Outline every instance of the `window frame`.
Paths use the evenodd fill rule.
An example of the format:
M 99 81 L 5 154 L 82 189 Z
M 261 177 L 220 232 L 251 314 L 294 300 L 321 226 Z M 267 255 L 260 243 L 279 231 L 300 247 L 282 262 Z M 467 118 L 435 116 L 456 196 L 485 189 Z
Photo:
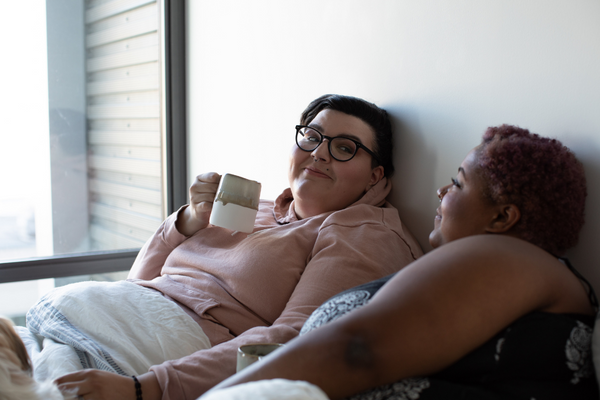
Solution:
M 163 35 L 163 102 L 164 112 L 163 135 L 163 204 L 166 216 L 187 202 L 187 161 L 186 136 L 187 132 L 186 107 L 186 27 L 185 0 L 158 0 L 161 11 Z M 54 256 L 4 262 L 0 262 L 0 283 L 4 283 L 89 274 L 105 273 L 130 270 L 139 249 L 118 250 Z

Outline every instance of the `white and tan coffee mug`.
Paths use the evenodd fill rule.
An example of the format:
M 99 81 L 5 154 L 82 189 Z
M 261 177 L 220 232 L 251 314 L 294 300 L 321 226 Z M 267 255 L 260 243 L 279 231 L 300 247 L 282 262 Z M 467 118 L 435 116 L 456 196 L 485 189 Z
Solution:
M 284 346 L 283 344 L 271 343 L 265 343 L 263 344 L 252 344 L 244 345 L 239 347 L 237 353 L 237 363 L 236 372 L 238 372 L 257 361 L 261 360 L 263 358 L 274 351 Z
M 261 187 L 259 182 L 250 180 L 231 174 L 224 174 L 221 178 L 214 201 L 209 222 L 213 225 L 240 232 L 249 233 L 253 231 L 259 203 Z

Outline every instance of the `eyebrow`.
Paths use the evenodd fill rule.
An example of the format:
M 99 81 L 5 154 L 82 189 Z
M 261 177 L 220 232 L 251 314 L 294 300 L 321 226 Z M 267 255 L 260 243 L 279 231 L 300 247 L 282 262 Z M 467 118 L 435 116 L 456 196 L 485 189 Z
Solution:
M 343 137 L 347 138 L 352 139 L 362 144 L 362 140 L 358 137 L 354 135 L 345 133 L 343 133 L 339 135 L 334 137 Z M 308 125 L 309 127 L 314 128 L 323 134 L 322 131 L 325 130 L 321 126 L 317 124 L 311 123 L 312 124 Z
M 458 167 L 458 172 L 461 173 L 462 171 L 463 176 L 467 177 L 466 176 L 465 171 L 463 167 Z

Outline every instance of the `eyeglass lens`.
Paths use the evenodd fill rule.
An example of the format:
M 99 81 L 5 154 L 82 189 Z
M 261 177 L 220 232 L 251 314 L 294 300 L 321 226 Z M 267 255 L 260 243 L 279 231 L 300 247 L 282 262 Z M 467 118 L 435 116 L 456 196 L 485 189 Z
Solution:
M 357 151 L 357 144 L 348 138 L 340 137 L 336 137 L 331 139 L 328 147 L 331 155 L 336 159 L 340 161 L 345 161 L 351 159 Z M 303 127 L 297 131 L 297 143 L 300 148 L 306 151 L 312 151 L 318 147 L 321 142 L 322 137 L 320 133 L 315 130 L 308 127 Z

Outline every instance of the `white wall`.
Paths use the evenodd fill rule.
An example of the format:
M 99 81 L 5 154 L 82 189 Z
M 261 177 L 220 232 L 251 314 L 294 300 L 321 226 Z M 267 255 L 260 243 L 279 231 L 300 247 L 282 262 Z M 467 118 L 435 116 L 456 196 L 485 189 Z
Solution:
M 558 138 L 575 152 L 585 165 L 589 187 L 587 221 L 576 249 L 568 253 L 573 263 L 600 289 L 600 184 L 600 2 L 593 0 L 419 0 L 222 0 L 218 1 L 188 0 L 189 164 L 190 177 L 207 170 L 236 173 L 263 182 L 263 197 L 272 198 L 286 185 L 287 154 L 293 143 L 293 128 L 306 104 L 323 93 L 338 93 L 362 97 L 387 109 L 393 117 L 397 139 L 395 184 L 391 200 L 425 249 L 430 250 L 427 239 L 438 202 L 435 190 L 450 180 L 468 150 L 478 144 L 485 127 L 506 123 L 515 124 L 541 134 Z M 246 138 L 232 140 L 233 135 L 246 132 Z M 259 134 L 268 138 L 257 140 Z

